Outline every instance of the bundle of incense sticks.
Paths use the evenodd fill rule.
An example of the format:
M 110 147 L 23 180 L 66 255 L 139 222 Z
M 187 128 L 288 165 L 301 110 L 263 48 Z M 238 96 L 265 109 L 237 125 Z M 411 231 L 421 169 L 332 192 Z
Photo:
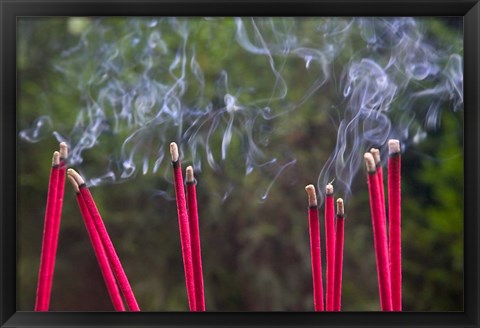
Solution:
M 202 267 L 200 237 L 199 230 L 198 213 L 196 197 L 196 182 L 193 175 L 193 167 L 188 167 L 186 172 L 187 178 L 187 200 L 185 198 L 185 193 L 180 159 L 177 144 L 173 142 L 170 145 L 170 149 L 174 178 L 174 183 L 176 198 L 181 247 L 184 269 L 187 294 L 190 311 L 205 311 L 204 287 Z M 188 210 L 187 207 L 187 202 L 188 200 Z
M 83 179 L 74 169 L 68 169 L 68 177 L 75 191 L 77 202 L 87 230 L 98 262 L 114 307 L 116 311 L 125 311 L 125 307 L 117 284 L 117 279 L 128 306 L 131 311 L 140 311 L 139 307 L 120 261 L 98 210 L 92 196 Z
M 64 193 L 65 176 L 68 176 L 76 194 L 76 199 L 115 310 L 125 311 L 122 294 L 130 311 L 140 311 L 139 307 L 130 285 L 94 200 L 82 177 L 75 170 L 66 168 L 68 151 L 66 143 L 60 143 L 60 151 L 53 152 L 47 199 L 40 266 L 35 307 L 35 311 L 48 311 L 49 306 Z M 398 141 L 393 139 L 388 142 L 389 157 L 388 162 L 388 210 L 389 224 L 387 237 L 387 221 L 380 150 L 373 148 L 364 155 L 368 174 L 367 178 L 370 203 L 381 311 L 402 311 L 401 228 L 401 170 L 400 145 Z M 182 255 L 189 307 L 191 311 L 206 311 L 205 303 L 198 212 L 198 206 L 196 196 L 196 181 L 191 165 L 186 170 L 186 195 L 184 187 L 177 143 L 171 143 L 170 150 L 172 161 Z M 326 311 L 341 311 L 341 306 L 344 238 L 344 203 L 341 198 L 337 199 L 337 211 L 335 216 L 333 187 L 330 182 L 326 187 L 324 221 L 325 225 L 327 274 L 326 291 Z M 324 311 L 320 231 L 319 217 L 316 192 L 314 185 L 305 186 L 308 197 L 308 211 L 314 306 L 315 311 Z
M 106 284 L 107 289 L 112 301 L 114 307 L 116 311 L 125 311 L 125 307 L 118 288 L 115 278 L 102 242 L 86 204 L 80 192 L 79 185 L 76 179 L 70 173 L 68 177 L 73 187 L 76 194 L 76 199 L 90 238 L 99 265 Z
M 68 148 L 66 144 L 62 142 L 59 146 L 59 152 L 55 151 L 53 155 L 49 181 L 43 233 L 41 255 L 36 294 L 36 298 L 34 311 L 48 311 L 49 309 L 57 249 L 62 209 L 63 205 L 64 190 L 66 171 L 66 163 L 68 156 Z
M 127 278 L 99 212 L 91 195 L 82 177 L 72 169 L 67 169 L 68 147 L 63 141 L 60 145 L 60 151 L 55 151 L 53 155 L 49 183 L 43 235 L 41 256 L 35 306 L 35 311 L 48 311 L 49 308 L 53 277 L 63 204 L 65 180 L 68 172 L 68 177 L 72 184 L 77 195 L 77 201 L 95 252 L 98 261 L 114 306 L 116 311 L 126 311 L 116 281 L 117 279 L 130 311 L 140 311 Z
M 336 223 L 335 220 L 333 197 L 333 187 L 330 182 L 326 187 L 327 194 L 325 208 L 325 228 L 327 255 L 326 254 L 327 268 L 327 278 L 326 289 L 327 311 L 341 311 L 341 306 L 342 279 L 343 263 L 344 223 L 344 209 L 343 200 L 339 198 L 337 201 L 337 206 Z M 312 274 L 313 282 L 314 311 L 324 311 L 321 252 L 320 231 L 319 218 L 315 188 L 312 184 L 305 187 L 308 197 L 308 211 Z
M 383 175 L 380 153 L 378 149 L 373 149 L 369 152 L 365 153 L 364 157 L 367 169 L 368 175 L 367 179 L 370 199 L 370 203 L 377 269 L 377 274 L 381 307 L 382 311 L 402 311 L 402 303 L 401 244 L 401 174 L 400 145 L 398 140 L 393 139 L 388 141 L 389 158 L 388 163 L 388 215 L 389 221 L 387 237 L 387 220 L 385 207 L 385 203 Z
M 379 290 L 381 310 L 384 311 L 391 311 L 392 309 L 391 298 L 390 275 L 388 255 L 386 229 L 383 218 L 380 188 L 379 187 L 378 176 L 373 156 L 371 153 L 366 153 L 364 156 L 367 168 L 368 176 L 368 187 L 370 198 L 370 203 L 372 224 L 374 240 L 374 246 L 376 258 L 377 270 L 377 275 Z
M 140 311 L 140 310 L 132 289 L 105 225 L 92 196 L 82 177 L 74 169 L 68 169 L 68 177 L 75 191 L 78 204 L 98 262 L 114 307 L 118 311 L 125 311 L 123 301 L 120 295 L 119 288 L 123 295 L 130 311 Z

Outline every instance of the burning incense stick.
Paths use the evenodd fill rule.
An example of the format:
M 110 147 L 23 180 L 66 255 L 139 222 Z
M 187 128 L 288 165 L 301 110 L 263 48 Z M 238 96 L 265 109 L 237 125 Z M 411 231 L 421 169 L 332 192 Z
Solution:
M 51 292 L 51 284 L 48 283 L 52 278 L 52 272 L 50 271 L 52 258 L 52 241 L 54 229 L 53 224 L 56 206 L 56 194 L 58 186 L 58 182 L 59 172 L 58 168 L 60 161 L 60 153 L 56 150 L 53 154 L 52 165 L 50 173 L 47 197 L 47 201 L 44 221 L 44 225 L 40 263 L 36 295 L 36 300 L 34 310 L 37 311 L 48 311 Z
M 389 215 L 389 244 L 391 271 L 392 306 L 394 311 L 402 311 L 402 276 L 401 245 L 401 164 L 400 145 L 398 140 L 391 139 L 388 143 L 389 156 L 388 165 L 388 193 Z
M 341 309 L 342 282 L 343 262 L 344 236 L 344 206 L 343 199 L 339 198 L 337 200 L 336 229 L 336 235 L 335 239 L 336 243 L 335 248 L 335 263 L 334 298 L 334 311 L 340 311 Z
M 187 199 L 190 235 L 191 239 L 192 258 L 194 273 L 194 278 L 196 302 L 196 311 L 205 311 L 205 306 L 204 287 L 200 239 L 199 224 L 196 191 L 196 183 L 192 166 L 187 166 L 186 171 Z
M 382 218 L 386 227 L 387 223 L 385 201 L 385 194 L 384 185 L 383 170 L 380 153 L 379 149 L 373 148 L 369 151 L 373 155 L 376 167 L 378 178 L 378 182 L 380 190 L 381 205 L 382 213 Z
M 334 311 L 334 280 L 335 258 L 335 217 L 333 187 L 329 182 L 326 187 L 325 214 L 325 226 L 326 248 L 326 276 L 327 274 L 326 283 L 326 311 Z
M 389 264 L 386 233 L 385 226 L 382 222 L 381 200 L 380 195 L 379 185 L 377 181 L 378 177 L 373 155 L 369 153 L 365 153 L 364 157 L 368 173 L 368 187 L 370 199 L 370 203 L 374 241 L 374 245 L 377 265 L 377 274 L 379 289 L 380 302 L 382 311 L 391 311 L 392 309 Z
M 76 180 L 70 175 L 68 177 L 75 191 L 77 202 L 89 236 L 103 277 L 106 284 L 107 290 L 112 301 L 115 311 L 125 311 L 125 309 L 116 280 L 100 237 L 84 200 L 80 192 L 79 186 Z
M 52 226 L 51 253 L 52 254 L 48 269 L 51 274 L 51 279 L 47 281 L 48 285 L 46 289 L 51 291 L 53 282 L 54 270 L 55 266 L 58 243 L 60 227 L 61 217 L 63 206 L 64 192 L 66 175 L 68 152 L 68 148 L 66 142 L 61 142 L 59 145 L 59 153 L 60 155 L 58 169 L 58 181 L 56 190 L 56 194 L 55 211 L 52 222 Z M 50 298 L 48 296 L 47 303 L 47 308 L 49 308 Z
M 314 186 L 310 184 L 305 187 L 308 197 L 308 206 L 309 204 L 308 213 L 309 225 L 310 245 L 311 259 L 313 283 L 314 311 L 324 311 L 323 287 L 322 274 L 321 253 L 320 232 L 319 219 L 316 194 Z
M 95 225 L 98 233 L 101 239 L 109 260 L 119 284 L 121 290 L 126 300 L 128 306 L 131 311 L 141 311 L 138 305 L 127 277 L 107 231 L 102 218 L 97 208 L 92 196 L 83 179 L 77 172 L 72 169 L 68 169 L 68 175 L 74 178 L 79 186 L 80 192 L 83 198 Z
M 173 142 L 170 145 L 170 150 L 174 175 L 175 192 L 177 204 L 177 211 L 180 235 L 181 248 L 184 267 L 185 278 L 188 300 L 190 311 L 196 311 L 195 290 L 192 253 L 188 218 L 183 180 L 177 144 Z
M 384 179 L 383 176 L 383 167 L 381 161 L 380 150 L 375 148 L 371 148 L 370 152 L 373 156 L 375 162 L 377 179 L 378 187 L 380 191 L 381 211 L 382 225 L 384 226 L 381 230 L 386 232 L 387 246 L 389 237 L 387 230 L 387 219 L 385 201 Z M 391 271 L 391 263 L 389 258 L 388 270 Z

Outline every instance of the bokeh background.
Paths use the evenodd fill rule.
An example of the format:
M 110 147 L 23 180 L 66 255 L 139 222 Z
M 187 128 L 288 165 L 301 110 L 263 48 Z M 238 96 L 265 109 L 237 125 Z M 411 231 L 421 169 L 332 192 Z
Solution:
M 463 22 L 461 18 L 160 18 L 80 18 L 24 18 L 18 20 L 17 59 L 18 81 L 17 142 L 17 310 L 33 311 L 39 264 L 47 188 L 52 152 L 58 149 L 58 141 L 67 141 L 71 150 L 70 166 L 78 170 L 87 180 L 140 305 L 143 311 L 188 311 L 168 145 L 172 141 L 179 143 L 184 168 L 192 163 L 196 171 L 207 311 L 313 311 L 313 301 L 305 185 L 315 183 L 319 192 L 323 262 L 324 258 L 323 192 L 327 181 L 333 181 L 337 196 L 345 199 L 346 213 L 342 308 L 346 311 L 379 311 L 378 290 L 366 176 L 362 161 L 363 153 L 373 146 L 381 148 L 385 165 L 387 138 L 400 138 L 402 145 L 402 189 L 403 305 L 405 311 L 463 311 Z M 67 181 L 50 310 L 59 311 L 109 311 L 113 310 L 72 190 Z

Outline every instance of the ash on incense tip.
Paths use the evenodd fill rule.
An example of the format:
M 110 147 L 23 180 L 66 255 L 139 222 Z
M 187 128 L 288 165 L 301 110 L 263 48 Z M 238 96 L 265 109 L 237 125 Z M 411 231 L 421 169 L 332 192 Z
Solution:
M 57 151 L 56 150 L 53 154 L 52 159 L 52 166 L 58 166 L 60 162 L 60 153 Z
M 63 159 L 67 159 L 68 157 L 68 147 L 66 143 L 65 142 L 61 142 L 59 145 L 60 151 L 60 158 Z
M 314 185 L 312 184 L 310 184 L 305 187 L 308 197 L 308 204 L 310 207 L 317 206 L 317 199 Z
M 373 173 L 376 172 L 376 167 L 374 158 L 372 154 L 367 152 L 367 153 L 364 154 L 364 157 L 367 170 L 369 173 Z
M 170 152 L 173 163 L 174 162 L 178 161 L 179 157 L 178 147 L 176 143 L 175 142 L 171 142 L 173 143 L 170 143 Z
M 189 183 L 194 183 L 195 181 L 193 168 L 192 166 L 188 166 L 186 169 L 186 182 Z
M 392 155 L 400 153 L 400 145 L 399 140 L 393 139 L 392 139 L 388 141 L 388 149 L 389 155 Z
M 377 164 L 375 165 L 380 165 L 381 163 L 381 158 L 379 149 L 375 148 L 372 148 L 370 151 L 371 154 L 373 155 L 375 163 Z
M 338 198 L 337 201 L 337 215 L 342 216 L 344 215 L 344 203 L 342 198 Z
M 327 183 L 326 190 L 326 194 L 329 195 L 333 195 L 334 189 L 332 184 L 330 182 L 328 185 Z
M 81 177 L 79 173 L 77 173 L 73 168 L 72 170 L 71 168 L 67 170 L 67 176 L 69 177 L 71 176 L 76 182 L 79 186 L 84 185 L 85 183 L 85 182 L 82 177 Z

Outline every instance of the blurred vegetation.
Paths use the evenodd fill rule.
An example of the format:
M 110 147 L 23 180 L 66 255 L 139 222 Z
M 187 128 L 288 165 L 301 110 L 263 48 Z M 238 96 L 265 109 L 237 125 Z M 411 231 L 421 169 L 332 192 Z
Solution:
M 246 176 L 238 175 L 241 142 L 234 138 L 222 173 L 215 172 L 206 166 L 198 176 L 198 198 L 207 311 L 313 311 L 312 288 L 305 191 L 303 186 L 315 182 L 319 171 L 335 146 L 336 125 L 331 122 L 337 116 L 336 101 L 338 92 L 333 84 L 327 84 L 310 98 L 296 114 L 277 121 L 267 128 L 273 131 L 269 144 L 282 144 L 272 151 L 294 150 L 296 161 L 294 169 L 286 169 L 273 185 L 265 202 L 259 202 L 259 197 L 273 177 L 268 171 L 256 170 Z M 402 158 L 403 289 L 404 311 L 463 311 L 463 112 L 452 112 L 445 104 L 439 128 L 429 132 L 428 137 L 407 150 Z M 166 162 L 165 175 L 140 175 L 121 184 L 105 184 L 91 189 L 142 310 L 147 311 L 184 311 L 188 309 L 179 239 L 175 202 L 153 192 L 160 189 L 172 195 L 171 175 Z M 74 123 L 77 109 L 85 106 L 85 98 L 72 82 L 53 68 L 63 52 L 77 45 L 84 30 L 92 26 L 94 20 L 75 18 L 21 18 L 19 22 L 18 45 L 18 130 L 28 127 L 41 115 L 50 116 L 54 130 L 65 131 Z M 18 242 L 17 310 L 32 310 L 34 306 L 51 152 L 59 147 L 52 134 L 37 143 L 18 142 L 17 238 Z M 70 185 L 66 189 L 50 310 L 61 311 L 108 311 L 113 310 Z M 361 171 L 352 183 L 352 195 L 346 202 L 345 248 L 342 304 L 345 311 L 378 311 L 379 306 L 371 223 L 365 173 Z M 241 76 L 241 80 L 255 80 L 261 94 L 269 93 L 272 81 L 271 74 L 258 74 L 267 60 L 261 56 L 245 65 L 245 52 L 236 48 L 233 20 L 219 20 L 211 28 L 193 29 L 190 39 L 195 39 L 197 58 L 207 81 L 216 80 L 223 65 L 227 64 L 231 75 Z M 447 45 L 458 44 L 461 32 L 456 25 L 440 20 L 424 20 L 432 42 Z M 288 61 L 282 72 L 286 80 L 293 81 L 298 87 L 290 90 L 293 99 L 298 99 L 315 78 L 295 69 L 297 64 Z M 118 147 L 113 141 L 101 139 L 102 150 L 93 149 L 85 154 L 86 172 L 91 172 L 107 161 L 106 154 Z M 126 32 L 122 19 L 104 19 L 115 33 L 103 36 L 105 42 Z M 88 78 L 97 65 L 96 58 L 91 58 L 91 65 L 78 72 L 78 83 Z M 225 179 L 236 182 L 227 199 L 212 191 L 225 190 Z M 333 69 L 339 73 L 352 54 L 343 53 Z M 173 44 L 180 42 L 175 35 L 164 35 L 164 40 Z M 204 92 L 215 98 L 215 88 L 207 84 Z M 221 138 L 211 140 L 217 157 Z M 132 72 L 121 72 L 122 78 L 135 80 Z M 321 220 L 322 250 L 325 246 Z M 309 23 L 306 19 L 304 29 L 309 34 Z M 189 90 L 189 97 L 195 97 L 195 90 Z M 231 85 L 234 91 L 242 85 Z

